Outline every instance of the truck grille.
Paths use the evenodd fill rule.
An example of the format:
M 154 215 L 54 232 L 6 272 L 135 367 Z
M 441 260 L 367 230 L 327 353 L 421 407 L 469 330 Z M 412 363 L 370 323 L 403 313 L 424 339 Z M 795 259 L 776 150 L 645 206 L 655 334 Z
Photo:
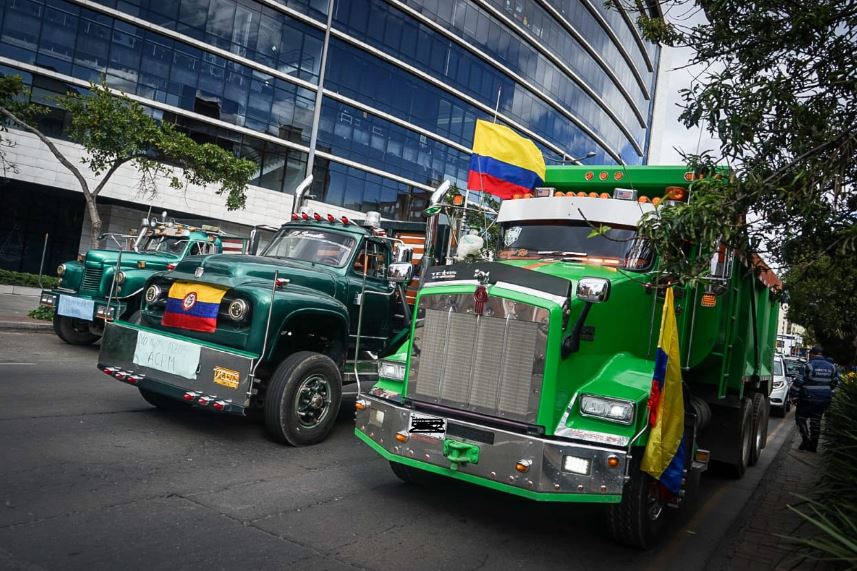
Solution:
M 90 290 L 99 291 L 100 289 L 101 281 L 103 273 L 103 267 L 85 267 L 81 285 L 81 290 Z
M 407 393 L 411 399 L 534 424 L 542 385 L 548 318 L 548 311 L 537 307 L 492 296 L 486 303 L 482 315 L 475 315 L 473 296 L 469 294 L 424 296 L 421 300 L 412 351 Z

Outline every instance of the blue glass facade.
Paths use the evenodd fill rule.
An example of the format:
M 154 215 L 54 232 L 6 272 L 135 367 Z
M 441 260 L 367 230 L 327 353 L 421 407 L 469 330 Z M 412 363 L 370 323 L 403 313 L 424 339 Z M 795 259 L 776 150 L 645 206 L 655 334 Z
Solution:
M 289 193 L 305 175 L 319 83 L 323 75 L 324 89 L 318 123 L 313 194 L 327 202 L 359 210 L 377 209 L 390 218 L 418 218 L 428 188 L 446 177 L 464 185 L 475 120 L 494 116 L 537 142 L 549 163 L 595 151 L 592 162 L 640 164 L 645 157 L 659 49 L 642 41 L 629 18 L 598 0 L 335 0 L 326 70 L 321 65 L 329 0 L 0 0 L 0 73 L 20 73 L 32 88 L 32 98 L 51 106 L 51 95 L 70 86 L 81 90 L 104 75 L 110 85 L 135 96 L 158 118 L 174 122 L 197 139 L 214 142 L 260 165 L 254 185 Z M 63 115 L 58 109 L 44 120 L 53 135 L 62 136 Z

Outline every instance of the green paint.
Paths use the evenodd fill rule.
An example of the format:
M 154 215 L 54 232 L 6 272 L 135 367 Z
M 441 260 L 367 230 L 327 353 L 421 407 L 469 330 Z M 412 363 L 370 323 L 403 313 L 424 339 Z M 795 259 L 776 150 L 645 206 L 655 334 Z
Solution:
M 458 470 L 460 464 L 478 464 L 480 448 L 475 445 L 455 440 L 445 439 L 443 442 L 442 451 L 443 455 L 449 460 L 451 464 L 450 469 L 454 471 Z

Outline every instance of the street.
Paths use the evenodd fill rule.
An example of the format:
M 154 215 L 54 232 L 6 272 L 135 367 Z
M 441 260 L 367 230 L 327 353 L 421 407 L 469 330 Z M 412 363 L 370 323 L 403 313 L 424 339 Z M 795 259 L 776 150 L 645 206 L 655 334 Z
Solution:
M 593 506 L 545 505 L 448 481 L 425 489 L 401 483 L 386 464 L 353 436 L 351 404 L 346 403 L 330 439 L 313 447 L 291 448 L 268 441 L 262 425 L 243 418 L 219 416 L 198 411 L 168 412 L 149 407 L 134 388 L 114 380 L 95 369 L 98 348 L 66 346 L 54 334 L 0 332 L 0 543 L 0 568 L 25 569 L 121 568 L 126 569 L 224 568 L 359 569 L 521 569 L 704 568 L 721 538 L 749 498 L 793 426 L 792 417 L 770 420 L 768 446 L 760 462 L 741 481 L 707 473 L 694 509 L 684 510 L 668 529 L 659 547 L 646 553 L 617 546 L 607 538 L 599 509 Z

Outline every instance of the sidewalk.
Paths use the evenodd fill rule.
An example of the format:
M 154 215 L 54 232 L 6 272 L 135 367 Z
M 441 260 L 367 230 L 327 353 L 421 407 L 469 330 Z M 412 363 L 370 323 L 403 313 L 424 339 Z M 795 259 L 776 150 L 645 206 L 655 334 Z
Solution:
M 791 536 L 809 532 L 811 527 L 786 506 L 800 507 L 802 500 L 797 495 L 810 496 L 821 468 L 820 455 L 798 450 L 800 439 L 795 430 L 790 437 L 791 441 L 784 444 L 754 498 L 747 504 L 740 519 L 720 543 L 717 552 L 721 554 L 710 561 L 706 568 L 708 571 L 777 570 L 818 570 L 830 568 L 824 564 L 811 560 L 804 560 L 796 546 L 779 535 Z M 794 422 L 793 412 L 784 420 Z
M 0 330 L 13 331 L 52 331 L 52 325 L 51 321 L 36 320 L 27 316 L 28 312 L 37 307 L 39 301 L 40 289 L 17 286 L 0 285 Z

